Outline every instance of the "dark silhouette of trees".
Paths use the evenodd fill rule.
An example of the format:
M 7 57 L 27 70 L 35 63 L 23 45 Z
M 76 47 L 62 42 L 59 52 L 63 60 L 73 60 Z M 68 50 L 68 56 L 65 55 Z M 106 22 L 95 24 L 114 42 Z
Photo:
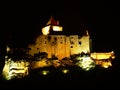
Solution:
M 7 35 L 5 30 L 1 30 L 2 32 L 0 32 L 0 74 L 2 74 L 2 70 L 3 70 L 5 64 L 6 44 L 7 43 L 8 34 Z M 0 76 L 1 76 L 1 75 Z
M 2 71 L 5 64 L 5 60 L 6 48 L 5 43 L 4 43 L 0 41 L 0 76 L 2 73 Z
M 10 58 L 14 61 L 20 60 L 24 59 L 24 60 L 28 61 L 33 57 L 29 54 L 27 54 L 27 49 L 23 48 L 12 48 L 9 53 L 7 53 L 8 58 Z
M 45 52 L 40 52 L 36 54 L 34 54 L 34 59 L 36 60 L 40 60 L 48 57 L 48 54 Z

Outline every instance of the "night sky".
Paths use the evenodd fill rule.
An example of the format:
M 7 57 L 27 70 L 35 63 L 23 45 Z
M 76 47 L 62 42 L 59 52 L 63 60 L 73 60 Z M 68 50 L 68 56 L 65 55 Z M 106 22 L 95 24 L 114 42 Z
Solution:
M 17 47 L 18 46 L 22 47 L 33 41 L 35 37 L 41 33 L 41 29 L 47 22 L 51 15 L 57 20 L 59 20 L 60 24 L 61 25 L 62 25 L 64 29 L 63 30 L 68 33 L 71 34 L 77 34 L 81 32 L 81 30 L 88 30 L 93 41 L 93 50 L 96 51 L 109 51 L 116 50 L 116 47 L 120 46 L 117 44 L 118 36 L 119 25 L 118 14 L 118 6 L 117 2 L 106 2 L 98 1 L 94 2 L 90 1 L 83 1 L 75 2 L 71 1 L 67 2 L 58 1 L 54 2 L 50 1 L 46 1 L 42 2 L 42 1 L 38 3 L 36 2 L 21 2 L 11 3 L 13 2 L 3 3 L 6 4 L 2 7 L 3 9 L 3 14 L 2 12 L 3 17 L 1 17 L 3 20 L 3 26 L 4 28 L 0 31 L 2 35 L 0 36 L 9 44 L 13 43 L 12 44 Z
M 87 29 L 89 31 L 93 46 L 93 52 L 108 52 L 114 50 L 116 55 L 120 56 L 118 52 L 119 52 L 119 25 L 120 21 L 119 16 L 119 6 L 120 6 L 118 2 L 113 2 L 109 0 L 109 2 L 100 0 L 100 1 L 96 0 L 92 1 L 91 0 L 87 1 L 83 0 L 83 1 L 79 0 L 75 2 L 75 0 L 63 0 L 65 1 L 59 0 L 55 0 L 56 2 L 46 0 L 46 1 L 39 0 L 39 2 L 31 1 L 32 0 L 22 2 L 18 1 L 14 2 L 10 1 L 4 1 L 4 3 L 1 3 L 1 15 L 0 22 L 1 20 L 0 39 L 0 61 L 1 65 L 0 67 L 3 67 L 4 63 L 4 56 L 5 44 L 10 45 L 16 47 L 26 47 L 29 43 L 33 43 L 34 39 L 40 34 L 41 34 L 41 28 L 46 24 L 49 19 L 51 15 L 57 20 L 59 20 L 61 26 L 62 24 L 63 28 L 63 29 L 65 33 L 74 34 L 78 34 Z M 113 72 L 111 72 L 116 74 L 114 75 L 109 72 L 110 78 L 108 76 L 108 78 L 104 80 L 104 77 L 102 80 L 103 74 L 106 76 L 105 77 L 109 74 L 105 75 L 105 74 L 100 72 L 94 74 L 96 79 L 94 83 L 97 84 L 98 81 L 98 84 L 99 88 L 104 88 L 101 86 L 113 86 L 113 84 L 118 84 L 119 75 L 120 67 L 119 63 L 120 63 L 119 59 L 116 59 L 116 60 L 113 65 L 115 68 Z M 96 74 L 98 75 L 100 73 L 101 73 L 100 77 L 96 78 Z M 87 83 L 87 79 L 85 78 L 86 81 L 85 84 Z M 94 86 L 94 84 L 90 82 L 92 84 L 89 84 Z M 50 82 L 52 87 L 53 83 Z M 55 82 L 56 84 L 61 85 L 61 83 L 59 84 Z M 0 71 L 2 71 L 2 68 L 0 68 Z M 72 82 L 76 85 L 76 82 Z M 72 87 L 72 84 L 68 85 Z M 23 85 L 19 84 L 17 84 L 21 86 Z M 76 79 L 74 80 L 78 80 L 80 79 Z M 113 82 L 110 80 L 114 80 Z M 32 83 L 31 85 L 28 86 L 32 86 Z M 92 73 L 91 76 L 93 76 Z M 84 76 L 87 77 L 87 75 Z M 80 85 L 79 83 L 78 86 Z

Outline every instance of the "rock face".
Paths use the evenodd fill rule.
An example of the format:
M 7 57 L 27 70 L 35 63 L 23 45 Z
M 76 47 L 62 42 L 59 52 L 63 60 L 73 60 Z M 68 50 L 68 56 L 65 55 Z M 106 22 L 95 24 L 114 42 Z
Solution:
M 2 74 L 3 74 L 3 77 L 9 80 L 13 78 L 21 78 L 27 76 L 29 73 L 29 62 L 27 62 L 23 60 L 16 61 L 12 61 L 10 58 L 9 60 L 5 61 L 5 66 L 4 66 Z

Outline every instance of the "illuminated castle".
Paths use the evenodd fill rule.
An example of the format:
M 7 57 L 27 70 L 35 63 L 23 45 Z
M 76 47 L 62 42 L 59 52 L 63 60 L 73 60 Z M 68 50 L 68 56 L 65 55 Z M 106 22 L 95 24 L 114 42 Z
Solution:
M 3 77 L 4 75 L 7 80 L 11 79 L 17 76 L 18 77 L 20 78 L 21 76 L 23 77 L 28 75 L 30 69 L 32 70 L 34 69 L 53 65 L 55 67 L 70 65 L 75 65 L 79 66 L 86 71 L 91 70 L 89 69 L 96 67 L 94 66 L 99 65 L 102 67 L 107 68 L 110 66 L 112 66 L 112 60 L 116 59 L 113 51 L 111 52 L 91 52 L 91 40 L 88 32 L 86 29 L 86 33 L 82 35 L 68 35 L 62 34 L 63 30 L 63 27 L 59 25 L 59 21 L 55 21 L 53 17 L 51 17 L 47 23 L 45 27 L 42 28 L 42 34 L 44 35 L 40 35 L 36 38 L 35 43 L 36 44 L 29 44 L 28 47 L 29 49 L 28 54 L 32 55 L 32 56 L 36 57 L 35 54 L 46 53 L 48 54 L 47 58 L 44 58 L 39 60 L 34 60 L 31 62 L 25 60 L 25 58 L 15 61 L 12 60 L 13 58 L 6 55 L 5 60 L 5 65 L 3 71 Z M 74 63 L 74 60 L 72 60 L 71 55 L 80 55 L 75 58 L 79 61 L 76 63 Z M 19 52 L 19 49 L 11 49 L 10 47 L 6 47 L 7 54 L 13 50 L 14 51 L 18 50 Z M 47 71 L 42 73 L 45 75 L 49 72 Z M 88 53 L 90 55 L 82 55 L 84 52 L 84 54 Z M 64 73 L 68 72 L 65 69 Z M 59 59 L 54 59 L 54 57 L 56 57 Z M 52 58 L 52 61 L 51 59 L 49 60 L 48 58 Z M 19 59 L 18 57 L 17 59 Z M 30 57 L 29 59 L 31 59 Z M 61 60 L 62 59 L 64 60 Z
M 70 57 L 70 55 L 82 53 L 80 52 L 90 52 L 91 50 L 91 40 L 87 30 L 86 29 L 86 34 L 81 36 L 77 35 L 67 35 L 61 34 L 63 31 L 63 27 L 59 25 L 59 21 L 57 21 L 51 16 L 45 27 L 42 28 L 42 34 L 44 35 L 39 35 L 36 39 L 35 44 L 30 44 L 28 47 L 30 48 L 29 53 L 29 54 L 33 55 L 38 53 L 45 52 L 48 54 L 48 58 L 52 58 L 54 56 L 58 58 L 59 59 L 65 58 L 66 57 Z M 80 31 L 79 33 L 81 33 Z

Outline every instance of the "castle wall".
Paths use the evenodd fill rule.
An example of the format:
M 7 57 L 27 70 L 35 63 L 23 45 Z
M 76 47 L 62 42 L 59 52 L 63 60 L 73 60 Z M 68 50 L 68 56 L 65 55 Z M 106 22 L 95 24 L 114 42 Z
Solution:
M 78 48 L 81 53 L 82 51 L 85 52 L 90 52 L 90 40 L 89 36 L 84 36 L 80 38 L 79 41 L 80 42 L 82 43 L 77 45 L 79 45 L 79 47 Z
M 77 54 L 83 52 L 90 52 L 90 47 L 89 40 L 89 36 L 83 36 L 81 37 L 77 35 L 70 35 L 70 48 L 71 54 Z
M 64 58 L 65 57 L 70 57 L 71 54 L 77 54 L 82 52 L 82 51 L 86 52 L 88 51 L 89 53 L 90 49 L 89 40 L 89 36 L 86 36 L 80 37 L 77 35 L 72 35 L 68 36 L 64 35 L 40 35 L 38 38 L 37 36 L 36 43 L 35 45 L 29 45 L 29 48 L 31 48 L 29 52 L 30 54 L 34 55 L 35 53 L 44 52 L 48 53 L 48 58 L 51 58 L 53 55 L 59 58 L 60 59 Z

